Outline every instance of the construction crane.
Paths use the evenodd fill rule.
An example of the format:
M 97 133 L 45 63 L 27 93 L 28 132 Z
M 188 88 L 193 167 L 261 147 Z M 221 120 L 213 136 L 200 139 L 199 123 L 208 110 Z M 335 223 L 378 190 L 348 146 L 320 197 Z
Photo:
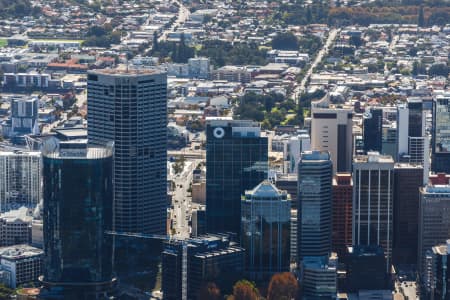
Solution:
M 127 232 L 109 231 L 105 231 L 105 234 L 116 236 L 132 237 L 136 238 L 149 239 L 161 240 L 166 241 L 176 241 L 181 243 L 182 247 L 182 265 L 181 263 L 182 271 L 181 285 L 182 287 L 182 296 L 181 300 L 187 300 L 187 246 L 188 244 L 186 240 L 182 240 L 174 238 L 171 236 L 166 235 L 148 234 L 135 233 Z

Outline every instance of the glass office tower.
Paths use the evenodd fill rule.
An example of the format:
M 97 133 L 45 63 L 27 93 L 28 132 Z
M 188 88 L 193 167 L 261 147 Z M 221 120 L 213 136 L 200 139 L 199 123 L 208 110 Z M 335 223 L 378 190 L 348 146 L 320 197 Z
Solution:
M 433 106 L 433 130 L 432 153 L 432 172 L 444 172 L 448 174 L 450 173 L 450 92 L 449 94 L 439 95 L 434 99 Z
M 227 232 L 240 233 L 241 197 L 245 191 L 253 188 L 267 177 L 268 163 L 268 137 L 261 137 L 259 124 L 253 121 L 235 120 L 228 118 L 213 118 L 207 120 L 207 126 L 206 133 L 207 137 L 206 154 L 206 212 L 207 232 L 212 233 Z
M 247 260 L 246 267 L 247 272 L 252 280 L 269 280 L 273 274 L 280 272 L 288 272 L 290 260 L 290 238 L 291 198 L 287 192 L 279 190 L 272 184 L 268 181 L 264 181 L 252 190 L 248 190 L 242 198 L 241 209 L 242 228 L 241 237 L 241 246 L 246 249 L 246 256 Z
M 114 141 L 114 195 L 115 203 L 114 210 L 116 231 L 157 234 L 166 234 L 167 164 L 167 113 L 166 74 L 153 70 L 125 70 L 115 69 L 93 71 L 88 73 L 88 135 L 89 143 L 93 145 L 104 145 L 110 141 Z
M 332 225 L 332 180 L 333 168 L 329 151 L 308 151 L 302 153 L 298 168 L 298 211 L 298 254 L 300 262 L 306 256 L 328 256 L 331 251 Z
M 111 236 L 104 233 L 112 228 L 112 148 L 87 148 L 86 144 L 74 142 L 61 142 L 58 149 L 49 150 L 44 147 L 43 156 L 43 171 L 44 205 L 43 215 L 44 227 L 44 246 L 45 254 L 43 283 L 45 288 L 42 299 L 52 299 L 57 295 L 63 299 L 98 299 L 105 296 L 111 289 L 115 281 L 113 277 L 113 246 Z

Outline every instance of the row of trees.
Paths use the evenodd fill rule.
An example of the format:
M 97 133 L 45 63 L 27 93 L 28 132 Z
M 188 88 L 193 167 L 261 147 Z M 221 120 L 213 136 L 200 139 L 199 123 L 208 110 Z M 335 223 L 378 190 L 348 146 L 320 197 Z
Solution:
M 431 65 L 431 66 L 427 71 L 426 65 L 422 62 L 417 62 L 417 61 L 413 63 L 412 75 L 418 75 L 423 74 L 421 75 L 437 76 L 441 76 L 448 77 L 450 73 L 450 68 L 444 63 L 439 63 Z
M 39 7 L 33 6 L 29 0 L 0 0 L 0 18 L 5 19 L 12 18 L 18 18 L 30 15 L 37 16 L 41 13 L 41 9 Z
M 420 26 L 429 26 L 438 25 L 442 26 L 446 24 L 450 18 L 450 7 L 435 7 L 413 6 L 390 6 L 384 5 L 379 7 L 369 6 L 347 7 L 339 7 L 331 8 L 328 13 L 328 23 L 332 25 L 352 25 L 354 24 L 367 25 L 375 23 L 396 24 L 401 23 L 417 24 Z
M 111 24 L 106 24 L 103 26 L 92 26 L 86 34 L 86 38 L 83 44 L 85 46 L 100 47 L 104 47 L 106 48 L 111 46 L 111 44 L 119 44 L 121 40 L 121 31 L 114 31 Z
M 291 272 L 285 272 L 283 273 L 278 273 L 272 276 L 268 289 L 266 300 L 289 300 L 294 299 L 297 297 L 299 290 L 298 282 Z M 260 292 L 254 283 L 247 280 L 240 280 L 233 285 L 233 293 L 225 298 L 228 300 L 258 300 L 262 298 Z M 199 291 L 197 299 L 206 300 L 219 300 L 224 299 L 219 288 L 213 283 L 209 283 Z

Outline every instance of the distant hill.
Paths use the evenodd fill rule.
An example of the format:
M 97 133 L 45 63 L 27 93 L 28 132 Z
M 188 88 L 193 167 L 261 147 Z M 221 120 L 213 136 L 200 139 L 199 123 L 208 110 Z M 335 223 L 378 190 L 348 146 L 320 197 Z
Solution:
M 2 18 L 21 17 L 33 14 L 39 13 L 41 9 L 37 8 L 33 8 L 29 0 L 0 0 L 0 17 Z

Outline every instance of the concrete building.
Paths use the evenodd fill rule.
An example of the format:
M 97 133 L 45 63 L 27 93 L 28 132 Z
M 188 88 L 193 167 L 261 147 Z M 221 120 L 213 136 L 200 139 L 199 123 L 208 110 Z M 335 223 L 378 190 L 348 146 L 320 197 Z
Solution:
M 352 121 L 353 113 L 352 109 L 333 107 L 323 104 L 323 100 L 318 103 L 312 103 L 311 124 L 311 149 L 330 152 L 334 175 L 337 172 L 348 172 L 351 170 L 353 147 L 353 140 L 352 129 L 353 125 Z
M 4 136 L 12 139 L 13 142 L 27 134 L 39 134 L 39 125 L 38 114 L 39 100 L 37 97 L 21 96 L 16 97 L 11 97 L 10 102 L 10 118 L 2 124 L 2 131 Z
M 43 250 L 22 244 L 13 246 L 0 248 L 0 273 L 4 284 L 9 287 L 14 289 L 23 284 L 37 282 L 40 275 L 42 275 L 43 259 Z
M 22 207 L 16 210 L 13 210 L 0 214 L 0 246 L 8 246 L 22 244 L 26 244 L 30 242 L 31 234 L 31 229 L 32 217 L 28 208 Z
M 355 156 L 353 166 L 353 226 L 352 235 L 353 245 L 364 246 L 378 245 L 383 247 L 385 253 L 387 258 L 386 263 L 386 272 L 390 271 L 393 237 L 393 213 L 394 171 L 394 162 L 391 156 L 383 156 L 376 152 L 370 152 L 365 156 Z
M 341 257 L 345 254 L 347 247 L 352 246 L 352 205 L 353 185 L 352 178 L 350 173 L 338 173 L 334 176 L 332 189 L 333 195 L 333 214 L 332 251 L 336 252 Z
M 36 151 L 1 151 L 0 154 L 0 178 L 0 211 L 3 212 L 23 206 L 30 208 L 34 208 L 38 204 L 41 199 L 41 153 Z
M 304 257 L 302 263 L 302 278 L 301 282 L 303 290 L 304 300 L 317 299 L 335 299 L 337 295 L 337 273 L 338 257 L 334 252 L 329 256 L 316 256 Z
M 253 188 L 268 176 L 268 137 L 262 137 L 259 123 L 245 120 L 233 120 L 229 118 L 208 118 L 206 132 L 206 204 L 207 232 L 212 233 L 234 232 L 240 234 L 241 221 L 240 217 L 241 209 L 241 197 L 245 191 Z
M 298 198 L 299 202 L 298 207 L 299 214 L 298 215 L 298 257 L 299 261 L 306 256 L 328 256 L 331 251 L 332 221 L 332 165 L 330 153 L 326 151 L 312 151 L 302 153 L 298 168 Z
M 298 210 L 296 209 L 291 209 L 291 216 L 290 237 L 290 257 L 291 263 L 296 263 L 297 261 L 297 253 L 298 247 L 297 242 L 298 234 L 297 229 L 298 231 Z
M 292 173 L 290 174 L 276 174 L 275 180 L 275 184 L 278 189 L 287 191 L 288 193 L 291 197 L 291 208 L 293 209 L 297 209 L 298 201 L 297 192 L 298 194 L 298 178 L 297 173 L 293 174 Z
M 291 200 L 289 194 L 285 191 L 278 190 L 273 184 L 266 180 L 251 190 L 247 190 L 242 198 L 241 209 L 241 245 L 246 251 L 246 271 L 252 280 L 270 280 L 271 276 L 276 273 L 289 271 L 290 261 L 290 238 Z
M 161 234 L 166 234 L 166 205 L 167 115 L 166 111 L 167 101 L 166 85 L 167 75 L 154 70 L 128 71 L 119 69 L 111 70 L 104 70 L 88 72 L 88 138 L 90 144 L 103 146 L 112 141 L 114 142 L 114 193 L 115 205 L 114 210 L 116 231 Z
M 300 157 L 302 152 L 309 151 L 311 150 L 311 140 L 309 134 L 304 132 L 297 135 L 292 136 L 285 142 L 283 146 L 284 168 L 284 173 L 292 173 L 297 174 L 297 168 Z
M 422 277 L 425 275 L 425 270 L 426 254 L 433 246 L 444 243 L 450 236 L 450 215 L 448 212 L 450 209 L 450 185 L 428 185 L 420 189 L 419 220 L 418 249 L 418 268 Z
M 251 73 L 245 68 L 247 67 L 235 66 L 224 66 L 218 69 L 217 69 L 212 72 L 212 76 L 214 80 L 225 80 L 231 82 L 248 83 L 251 81 Z
M 162 257 L 162 291 L 164 295 L 164 299 L 171 300 L 193 300 L 198 299 L 198 293 L 203 286 L 209 282 L 215 282 L 221 289 L 225 288 L 230 288 L 236 280 L 241 279 L 244 271 L 245 261 L 245 250 L 239 247 L 225 236 L 220 236 L 209 235 L 183 241 L 174 240 L 165 242 Z
M 207 79 L 209 78 L 210 70 L 210 62 L 209 58 L 203 57 L 198 57 L 194 58 L 189 58 L 188 63 L 188 70 L 189 76 L 190 78 Z

